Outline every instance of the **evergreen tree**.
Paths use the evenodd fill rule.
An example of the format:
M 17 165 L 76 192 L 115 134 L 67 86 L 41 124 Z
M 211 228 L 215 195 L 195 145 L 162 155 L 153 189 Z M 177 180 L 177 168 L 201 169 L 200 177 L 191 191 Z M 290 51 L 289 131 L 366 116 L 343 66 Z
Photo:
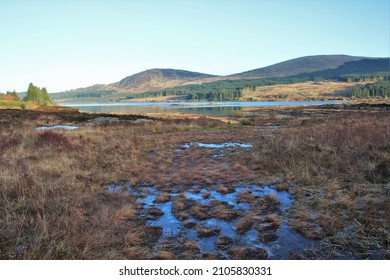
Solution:
M 33 83 L 30 83 L 27 91 L 27 95 L 25 96 L 24 101 L 29 102 L 27 101 L 38 102 L 38 88 L 33 85 Z
M 6 94 L 12 96 L 15 102 L 16 101 L 20 101 L 20 99 L 15 90 L 11 92 L 9 91 L 8 90 Z
M 24 101 L 28 102 L 29 101 L 38 103 L 45 106 L 51 104 L 52 102 L 45 87 L 41 89 L 41 88 L 35 86 L 31 83 L 30 82 L 28 89 L 26 97 L 25 96 Z
M 52 103 L 52 102 L 48 94 L 46 87 L 43 87 L 41 90 L 39 98 L 40 96 L 40 101 L 39 103 L 43 105 L 48 105 Z

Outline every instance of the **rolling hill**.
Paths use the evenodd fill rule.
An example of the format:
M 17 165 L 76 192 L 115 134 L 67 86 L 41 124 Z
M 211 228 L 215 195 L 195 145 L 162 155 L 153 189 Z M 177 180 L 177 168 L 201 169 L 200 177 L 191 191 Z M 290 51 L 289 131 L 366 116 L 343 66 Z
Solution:
M 335 69 L 340 66 L 348 62 L 364 59 L 364 57 L 360 57 L 343 55 L 319 55 L 315 56 L 307 56 L 293 59 L 265 67 L 244 72 L 231 75 L 227 76 L 230 78 L 247 79 L 261 78 L 278 77 L 284 77 L 291 76 L 303 73 L 308 73 L 326 70 L 329 69 Z
M 342 55 L 319 55 L 317 56 L 307 56 L 286 61 L 269 66 L 226 76 L 219 76 L 182 70 L 172 69 L 150 69 L 124 78 L 117 82 L 105 85 L 98 84 L 90 87 L 77 89 L 59 93 L 52 94 L 52 99 L 58 102 L 111 102 L 131 98 L 132 94 L 136 95 L 140 93 L 158 91 L 168 89 L 183 89 L 191 88 L 195 90 L 199 87 L 209 86 L 214 87 L 223 87 L 228 83 L 230 88 L 235 86 L 240 87 L 245 86 L 246 81 L 258 79 L 281 79 L 291 77 L 301 79 L 304 77 L 308 78 L 323 77 L 332 78 L 337 76 L 360 73 L 389 72 L 389 58 L 370 58 Z
M 209 81 L 218 76 L 201 73 L 182 70 L 170 69 L 151 69 L 126 77 L 118 82 L 110 84 L 109 86 L 121 89 L 125 89 L 129 92 L 141 92 L 151 90 L 159 90 L 159 89 L 183 85 L 185 84 Z

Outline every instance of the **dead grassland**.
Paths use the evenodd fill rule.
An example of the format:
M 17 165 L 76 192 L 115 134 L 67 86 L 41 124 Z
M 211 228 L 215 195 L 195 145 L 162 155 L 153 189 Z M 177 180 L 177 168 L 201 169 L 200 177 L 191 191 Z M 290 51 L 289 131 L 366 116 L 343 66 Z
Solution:
M 203 117 L 193 118 L 151 118 L 146 122 L 147 117 L 119 115 L 114 121 L 100 122 L 93 121 L 100 115 L 81 114 L 76 112 L 41 112 L 14 110 L 0 110 L 0 259 L 140 259 L 203 258 L 217 258 L 209 254 L 199 255 L 199 246 L 193 241 L 178 239 L 154 247 L 162 228 L 146 226 L 139 214 L 142 209 L 135 196 L 123 189 L 117 192 L 107 192 L 106 186 L 111 183 L 128 182 L 133 186 L 156 185 L 163 194 L 155 199 L 162 202 L 172 201 L 173 209 L 178 217 L 191 214 L 201 219 L 214 214 L 227 221 L 238 215 L 223 203 L 215 203 L 213 210 L 188 200 L 183 196 L 170 197 L 171 192 L 180 193 L 195 185 L 208 187 L 224 193 L 244 183 L 272 183 L 277 188 L 289 190 L 296 200 L 288 214 L 289 224 L 308 237 L 322 240 L 328 255 L 320 252 L 312 258 L 337 258 L 340 249 L 352 252 L 356 258 L 389 258 L 390 160 L 390 110 L 335 106 L 336 107 L 267 109 L 255 112 L 247 117 L 237 117 L 237 125 Z M 258 238 L 266 242 L 275 238 L 275 231 L 280 225 L 279 217 L 273 216 L 277 202 L 271 195 L 258 200 L 248 192 L 238 198 L 269 217 L 255 226 L 246 216 L 236 224 L 243 233 L 254 226 L 268 230 Z M 225 148 L 224 157 L 218 156 L 220 151 L 193 146 L 189 149 L 182 149 L 183 144 L 191 142 L 219 143 L 228 142 L 253 143 L 253 149 Z M 74 131 L 35 131 L 34 127 L 49 124 L 78 124 L 82 128 Z M 250 248 L 233 248 L 231 254 L 241 259 L 244 251 Z M 217 234 L 218 230 L 198 227 L 198 231 L 205 235 Z M 264 257 L 263 252 L 250 252 L 255 257 Z M 269 124 L 283 125 L 278 129 L 267 128 Z M 293 258 L 308 258 L 303 252 Z M 179 254 L 172 248 L 180 248 L 183 252 Z
M 309 100 L 349 98 L 352 88 L 363 83 L 351 82 L 321 81 L 323 82 L 306 82 L 290 84 L 285 84 L 275 85 L 256 87 L 255 90 L 249 89 L 243 89 L 243 99 L 247 99 L 250 98 L 256 101 L 273 100 Z

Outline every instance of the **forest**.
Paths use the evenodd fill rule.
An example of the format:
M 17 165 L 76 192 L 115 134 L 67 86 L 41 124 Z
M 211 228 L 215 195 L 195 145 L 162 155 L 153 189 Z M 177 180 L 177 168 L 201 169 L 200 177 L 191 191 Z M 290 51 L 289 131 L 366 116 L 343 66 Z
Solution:
M 324 71 L 323 76 L 303 74 L 287 77 L 270 78 L 252 79 L 248 80 L 244 79 L 238 80 L 223 80 L 201 84 L 180 86 L 172 88 L 155 91 L 151 91 L 135 94 L 128 95 L 123 99 L 131 99 L 152 97 L 186 95 L 185 99 L 189 101 L 236 101 L 243 97 L 242 93 L 244 89 L 251 89 L 255 91 L 256 87 L 283 84 L 290 84 L 311 81 L 321 81 L 330 79 L 340 81 L 352 82 L 367 81 L 385 81 L 390 80 L 390 72 L 383 72 L 367 74 L 353 74 L 328 77 Z M 380 84 L 382 89 L 384 87 Z
M 370 83 L 362 86 L 355 87 L 352 91 L 351 96 L 357 98 L 390 98 L 390 80 L 386 79 L 388 80 L 381 80 L 374 83 Z

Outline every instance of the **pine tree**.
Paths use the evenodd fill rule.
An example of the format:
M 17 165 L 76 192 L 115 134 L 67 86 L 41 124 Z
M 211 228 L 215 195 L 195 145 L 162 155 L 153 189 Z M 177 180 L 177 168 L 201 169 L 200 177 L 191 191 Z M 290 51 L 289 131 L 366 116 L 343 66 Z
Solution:
M 39 103 L 46 106 L 47 105 L 51 104 L 52 102 L 48 94 L 46 87 L 44 87 L 41 89 L 40 96 L 40 101 Z
M 30 82 L 28 89 L 26 97 L 25 96 L 24 101 L 28 102 L 26 101 L 36 102 L 42 105 L 46 105 L 44 106 L 51 104 L 52 102 L 45 87 L 41 89 L 40 88 L 35 86 L 31 83 Z
M 33 83 L 30 83 L 27 91 L 27 95 L 25 96 L 24 101 L 29 102 L 27 101 L 38 102 L 38 88 L 33 85 Z

